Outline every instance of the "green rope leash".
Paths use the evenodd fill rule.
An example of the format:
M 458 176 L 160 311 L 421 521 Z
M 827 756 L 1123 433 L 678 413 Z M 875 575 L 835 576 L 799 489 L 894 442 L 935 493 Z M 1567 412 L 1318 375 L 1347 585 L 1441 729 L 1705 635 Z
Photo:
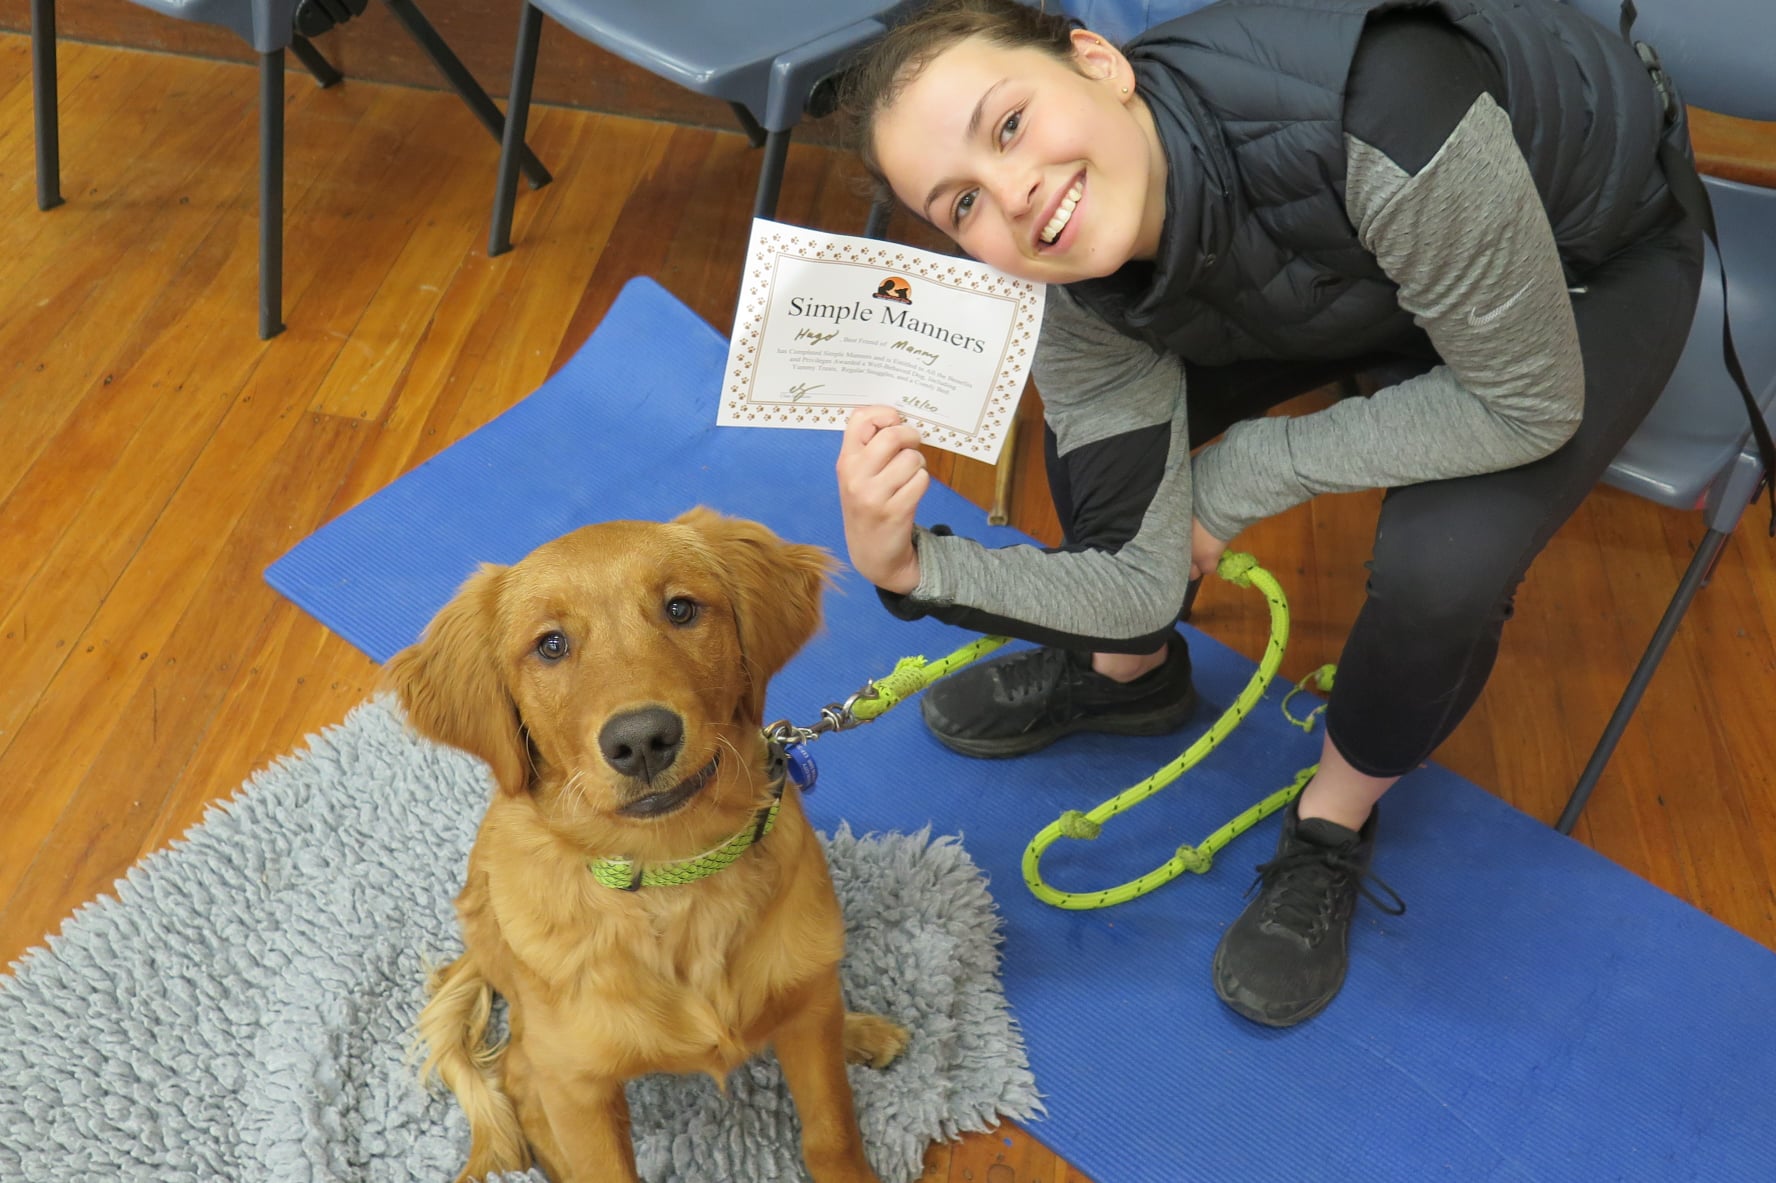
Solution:
M 853 699 L 848 705 L 850 715 L 858 722 L 873 721 L 901 702 L 912 697 L 937 680 L 1006 644 L 1010 638 L 991 636 L 978 639 L 934 662 L 928 662 L 922 655 L 900 658 L 891 674 L 873 682 L 869 690 Z
M 1124 884 L 1093 892 L 1066 892 L 1050 886 L 1040 876 L 1040 857 L 1060 838 L 1091 840 L 1099 836 L 1104 823 L 1154 795 L 1208 755 L 1250 712 L 1261 699 L 1281 662 L 1290 630 L 1287 599 L 1277 581 L 1247 553 L 1224 552 L 1216 574 L 1239 587 L 1255 587 L 1265 595 L 1270 609 L 1271 633 L 1258 668 L 1236 700 L 1201 738 L 1157 772 L 1088 812 L 1069 811 L 1038 833 L 1025 850 L 1022 867 L 1026 885 L 1040 900 L 1062 909 L 1088 910 L 1126 902 L 1169 882 L 1186 871 L 1206 873 L 1215 855 L 1229 843 L 1295 798 L 1310 780 L 1318 765 L 1301 770 L 1292 782 L 1237 815 L 1197 845 L 1183 844 L 1165 864 Z M 839 731 L 873 720 L 955 670 L 1008 643 L 1006 637 L 982 637 L 933 662 L 917 655 L 901 659 L 890 674 L 871 683 L 841 704 L 829 704 L 813 727 L 796 727 L 783 720 L 766 728 L 767 738 L 785 745 L 805 743 L 829 731 Z M 1283 710 L 1290 723 L 1310 731 L 1323 705 L 1299 720 L 1289 714 L 1287 702 L 1313 681 L 1321 692 L 1332 689 L 1334 666 L 1326 665 L 1307 676 L 1283 700 Z
M 1182 844 L 1170 860 L 1149 872 L 1112 888 L 1087 892 L 1067 892 L 1051 886 L 1040 877 L 1041 856 L 1060 838 L 1092 840 L 1099 836 L 1104 823 L 1154 795 L 1208 755 L 1242 721 L 1260 699 L 1280 664 L 1289 634 L 1288 604 L 1279 583 L 1247 553 L 1225 552 L 1217 568 L 1217 575 L 1241 587 L 1255 587 L 1265 595 L 1270 607 L 1271 633 L 1258 668 L 1239 696 L 1210 729 L 1178 757 L 1147 778 L 1087 812 L 1069 811 L 1034 836 L 1021 861 L 1026 886 L 1043 902 L 1068 910 L 1088 910 L 1126 902 L 1153 890 L 1187 871 L 1202 873 L 1210 868 L 1214 855 L 1235 838 L 1287 804 L 1303 789 L 1318 765 L 1300 771 L 1291 785 L 1274 792 L 1212 833 L 1199 845 Z
M 1323 703 L 1298 720 L 1289 711 L 1289 701 L 1304 690 L 1311 681 L 1320 692 L 1328 693 L 1333 689 L 1336 667 L 1331 663 L 1320 667 L 1296 683 L 1295 687 L 1285 695 L 1280 705 L 1286 720 L 1292 725 L 1311 733 L 1315 719 L 1325 712 L 1327 704 Z

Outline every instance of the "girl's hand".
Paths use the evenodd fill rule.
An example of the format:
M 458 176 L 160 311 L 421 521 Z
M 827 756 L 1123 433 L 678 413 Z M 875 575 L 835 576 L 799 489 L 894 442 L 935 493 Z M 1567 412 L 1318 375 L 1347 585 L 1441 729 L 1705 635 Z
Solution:
M 918 555 L 913 543 L 915 510 L 930 481 L 917 430 L 903 422 L 898 412 L 882 405 L 856 409 L 848 420 L 836 467 L 847 549 L 853 566 L 869 582 L 892 593 L 907 594 L 916 589 L 920 581 Z
M 1191 578 L 1199 578 L 1215 572 L 1221 557 L 1228 544 L 1215 538 L 1193 516 L 1191 550 Z

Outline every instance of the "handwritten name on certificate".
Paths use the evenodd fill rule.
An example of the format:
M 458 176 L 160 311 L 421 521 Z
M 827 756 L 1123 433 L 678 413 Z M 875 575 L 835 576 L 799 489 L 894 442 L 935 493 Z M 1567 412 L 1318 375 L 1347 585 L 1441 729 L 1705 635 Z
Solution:
M 716 422 L 723 425 L 842 429 L 852 409 L 873 403 L 897 407 L 927 443 L 990 463 L 996 461 L 1021 397 L 1040 328 L 1046 288 L 974 262 L 883 241 L 818 232 L 755 218 Z

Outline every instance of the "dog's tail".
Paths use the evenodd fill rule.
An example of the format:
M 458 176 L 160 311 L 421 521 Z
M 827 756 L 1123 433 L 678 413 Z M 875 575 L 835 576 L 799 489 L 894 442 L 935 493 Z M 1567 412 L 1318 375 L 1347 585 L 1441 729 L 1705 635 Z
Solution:
M 439 1077 L 454 1094 L 468 1119 L 471 1132 L 470 1157 L 461 1179 L 479 1179 L 498 1172 L 523 1172 L 531 1166 L 531 1154 L 511 1099 L 502 1088 L 499 1069 L 506 1045 L 487 1043 L 494 991 L 467 954 L 431 974 L 427 984 L 429 1000 L 418 1017 L 418 1032 L 428 1051 L 420 1074 L 423 1083 Z

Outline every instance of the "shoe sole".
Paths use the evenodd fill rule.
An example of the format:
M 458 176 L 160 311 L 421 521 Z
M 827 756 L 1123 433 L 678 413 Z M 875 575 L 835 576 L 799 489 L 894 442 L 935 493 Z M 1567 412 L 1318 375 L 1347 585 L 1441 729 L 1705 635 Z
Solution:
M 972 739 L 948 736 L 934 730 L 930 732 L 944 747 L 965 756 L 984 759 L 1001 759 L 1024 755 L 1040 750 L 1069 735 L 1082 732 L 1139 736 L 1163 735 L 1179 730 L 1193 718 L 1200 699 L 1193 686 L 1188 695 L 1178 703 L 1162 709 L 1142 714 L 1099 720 L 1084 718 L 1044 730 L 1034 731 L 1000 739 Z

